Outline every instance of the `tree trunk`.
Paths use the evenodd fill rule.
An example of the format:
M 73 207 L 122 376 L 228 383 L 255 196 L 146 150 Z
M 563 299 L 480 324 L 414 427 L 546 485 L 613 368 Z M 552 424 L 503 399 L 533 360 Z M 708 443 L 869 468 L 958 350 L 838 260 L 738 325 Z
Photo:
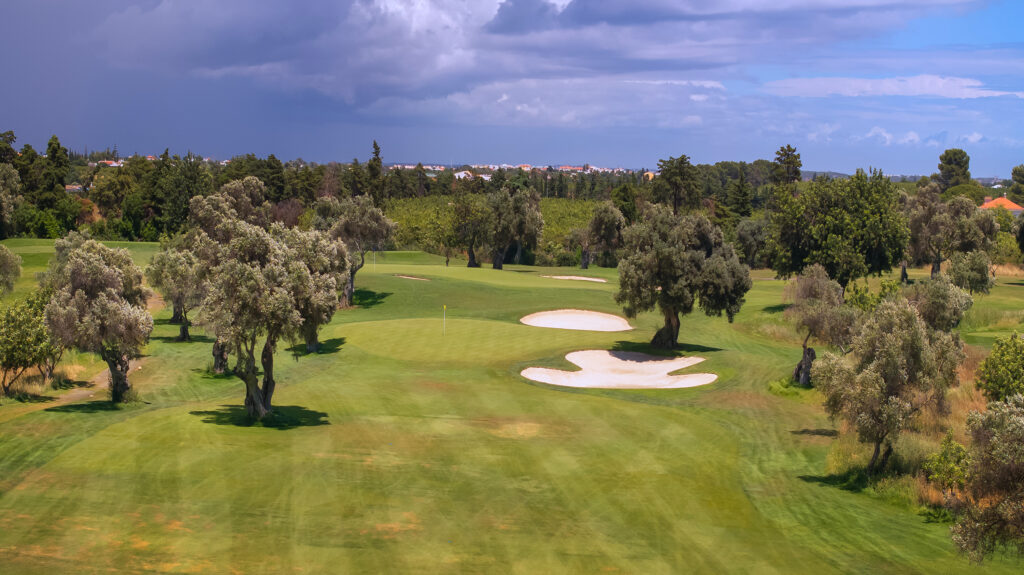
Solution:
M 174 301 L 173 304 L 173 312 L 170 321 L 171 324 L 178 324 L 184 322 L 184 315 L 183 306 L 181 302 Z
M 877 466 L 878 471 L 884 470 L 887 464 L 889 459 L 893 452 L 893 447 L 891 443 L 887 441 L 885 449 L 882 454 L 881 459 Z
M 909 277 L 907 271 L 907 263 L 904 259 L 901 264 L 900 282 L 904 284 L 908 284 Z
M 507 250 L 507 246 L 503 248 L 495 248 L 493 254 L 492 265 L 492 269 L 501 270 L 503 269 L 503 264 Z
M 183 310 L 179 331 L 179 335 L 176 341 L 182 341 L 187 342 L 191 341 L 189 330 L 190 324 L 186 314 Z
M 802 357 L 793 372 L 793 380 L 803 387 L 811 387 L 811 370 L 813 362 L 816 358 L 816 354 L 815 350 L 807 345 L 811 334 L 808 334 L 803 343 L 802 349 L 803 349 Z
M 131 386 L 128 380 L 128 373 L 130 366 L 130 359 L 128 355 L 115 350 L 104 350 L 101 354 L 101 356 L 107 364 L 109 369 L 109 378 L 111 397 L 112 402 L 117 403 L 121 403 L 125 401 L 131 389 Z
M 522 242 L 517 240 L 516 243 L 516 250 L 514 258 L 514 263 L 517 265 L 521 264 L 521 259 L 523 248 Z
M 258 420 L 265 416 L 267 412 L 263 398 L 263 392 L 260 388 L 252 347 L 239 345 L 237 349 L 237 361 L 233 373 L 242 380 L 246 388 L 244 404 L 249 416 Z
M 652 347 L 667 349 L 675 349 L 678 345 L 678 335 L 680 324 L 677 310 L 663 310 L 665 324 L 656 334 L 651 342 Z
M 940 256 L 936 256 L 932 263 L 931 270 L 931 276 L 930 274 L 931 279 L 935 279 L 939 275 L 941 271 L 941 264 L 942 260 Z
M 476 256 L 474 249 L 474 245 L 470 244 L 467 249 L 468 261 L 467 268 L 476 268 L 481 267 L 480 263 L 477 261 Z
M 274 352 L 275 344 L 269 336 L 263 348 L 261 356 L 261 362 L 263 369 L 262 403 L 264 409 L 267 413 L 272 412 L 271 401 L 276 385 L 273 374 L 274 366 Z
M 309 353 L 315 353 L 318 351 L 320 343 L 319 344 L 318 336 L 319 326 L 313 322 L 308 320 L 303 323 L 302 331 L 305 342 L 306 350 Z
M 869 476 L 873 475 L 875 466 L 880 453 L 881 441 L 877 441 L 874 445 L 874 448 L 872 456 L 867 467 L 867 472 Z
M 354 280 L 357 268 L 350 270 L 347 283 L 345 283 L 341 300 L 340 305 L 344 308 L 352 307 L 354 299 Z
M 228 364 L 228 347 L 226 343 L 219 339 L 214 342 L 212 354 L 214 359 L 213 366 L 213 372 L 216 374 L 223 374 L 227 370 Z
M 581 252 L 581 263 L 580 267 L 584 270 L 588 269 L 590 261 L 590 253 L 588 249 L 582 247 Z

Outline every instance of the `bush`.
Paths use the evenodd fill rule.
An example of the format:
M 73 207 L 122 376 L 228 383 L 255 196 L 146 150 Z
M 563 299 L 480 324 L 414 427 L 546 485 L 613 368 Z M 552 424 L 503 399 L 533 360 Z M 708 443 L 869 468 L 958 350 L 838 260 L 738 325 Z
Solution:
M 982 390 L 988 400 L 993 401 L 1003 401 L 1015 394 L 1024 394 L 1024 340 L 1015 333 L 1010 336 L 996 340 L 989 355 L 985 358 L 979 367 L 976 378 L 976 386 Z

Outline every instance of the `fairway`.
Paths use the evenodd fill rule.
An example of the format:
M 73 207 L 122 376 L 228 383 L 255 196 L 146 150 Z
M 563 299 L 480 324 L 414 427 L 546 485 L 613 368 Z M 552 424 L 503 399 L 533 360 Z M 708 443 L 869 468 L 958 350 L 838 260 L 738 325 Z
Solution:
M 630 331 L 608 332 L 540 328 L 519 323 L 522 317 L 542 311 L 576 309 L 622 315 L 613 298 L 618 282 L 615 269 L 590 268 L 585 276 L 607 282 L 558 280 L 572 268 L 508 266 L 506 270 L 474 269 L 421 252 L 388 252 L 368 261 L 356 278 L 356 309 L 339 311 L 321 333 L 322 353 L 309 355 L 287 343 L 278 347 L 275 415 L 267 425 L 250 425 L 243 407 L 243 384 L 235 377 L 209 375 L 212 341 L 197 328 L 192 343 L 176 342 L 169 309 L 155 309 L 156 326 L 138 370 L 130 376 L 143 401 L 115 409 L 101 396 L 65 402 L 57 391 L 49 401 L 0 404 L 0 572 L 5 573 L 560 573 L 1020 573 L 1021 563 L 997 557 L 978 568 L 956 554 L 946 524 L 930 523 L 906 505 L 832 485 L 825 460 L 835 435 L 814 391 L 787 398 L 768 392 L 771 382 L 787 376 L 800 356 L 800 336 L 781 319 L 783 283 L 760 271 L 735 323 L 695 313 L 682 318 L 682 354 L 706 360 L 673 374 L 710 373 L 718 379 L 693 388 L 638 390 L 566 388 L 528 381 L 519 372 L 531 367 L 577 371 L 566 355 L 583 349 L 654 353 L 646 344 L 663 321 L 655 312 L 630 320 Z M 983 346 L 1021 326 L 1024 283 L 1001 277 L 991 295 L 979 297 L 960 328 L 967 343 Z M 24 297 L 52 254 L 52 241 L 10 240 L 2 242 L 24 258 L 24 273 L 11 297 Z M 157 251 L 157 244 L 124 244 L 141 266 Z M 82 357 L 85 382 L 103 371 L 99 361 Z

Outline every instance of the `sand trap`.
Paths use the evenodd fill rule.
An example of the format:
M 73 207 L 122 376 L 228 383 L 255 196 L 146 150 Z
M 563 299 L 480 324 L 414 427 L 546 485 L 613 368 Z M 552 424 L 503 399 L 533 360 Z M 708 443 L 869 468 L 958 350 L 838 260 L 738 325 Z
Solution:
M 587 277 L 582 276 L 562 275 L 542 275 L 539 277 L 562 280 L 568 280 L 585 281 L 603 283 L 607 283 L 607 280 L 599 278 Z
M 588 350 L 569 353 L 565 358 L 582 369 L 572 372 L 554 369 L 531 367 L 522 371 L 521 375 L 527 379 L 553 385 L 580 388 L 635 389 L 663 389 L 695 387 L 712 383 L 717 379 L 717 374 L 701 373 L 669 376 L 670 372 L 689 367 L 705 360 L 699 357 L 665 358 L 634 352 Z
M 563 329 L 610 332 L 631 330 L 632 328 L 624 318 L 614 315 L 592 311 L 573 309 L 558 310 L 534 313 L 520 319 L 521 323 L 532 326 Z
M 412 280 L 423 281 L 430 281 L 429 279 L 425 278 L 396 274 L 395 273 L 395 277 Z

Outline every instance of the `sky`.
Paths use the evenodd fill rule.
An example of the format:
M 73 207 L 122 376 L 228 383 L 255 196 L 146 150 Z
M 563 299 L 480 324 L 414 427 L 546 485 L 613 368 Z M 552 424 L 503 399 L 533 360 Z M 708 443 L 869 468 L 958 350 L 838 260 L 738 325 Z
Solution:
M 847 172 L 877 167 L 891 174 L 931 174 L 945 148 L 967 149 L 974 176 L 1009 176 L 1012 167 L 1024 162 L 1024 42 L 1019 30 L 1024 2 L 962 0 L 216 0 L 40 0 L 0 4 L 0 131 L 14 129 L 19 141 L 42 149 L 52 133 L 74 150 L 116 147 L 123 153 L 195 152 L 219 158 L 248 153 L 323 162 L 367 158 L 373 140 L 380 142 L 385 162 L 579 164 L 631 168 L 654 167 L 659 159 L 686 154 L 697 163 L 772 158 L 777 147 L 790 143 L 800 151 L 805 169 Z

